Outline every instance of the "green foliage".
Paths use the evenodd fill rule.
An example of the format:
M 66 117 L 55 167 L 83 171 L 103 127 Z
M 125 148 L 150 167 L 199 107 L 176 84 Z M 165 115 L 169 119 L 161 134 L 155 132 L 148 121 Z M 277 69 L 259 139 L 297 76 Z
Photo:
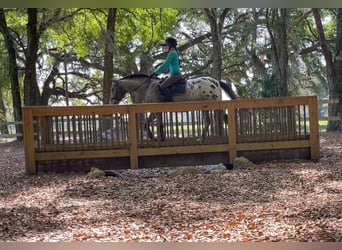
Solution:
M 4 44 L 0 39 L 0 66 L 1 64 L 0 71 L 0 87 L 2 90 L 7 89 L 9 89 L 10 86 L 10 82 L 8 68 L 8 60 L 7 56 L 5 52 Z
M 251 84 L 246 87 L 245 91 L 248 92 L 245 94 L 249 97 L 254 98 L 260 98 L 277 97 L 282 96 L 282 92 L 283 90 L 280 83 L 278 78 L 275 74 L 271 73 L 272 74 L 267 74 L 264 78 L 258 79 L 256 80 L 255 84 Z
M 6 120 L 3 110 L 0 109 L 0 121 L 6 121 Z
M 255 164 L 251 162 L 251 161 L 244 157 L 238 157 L 234 159 L 233 164 L 234 168 L 245 167 L 253 167 L 254 165 Z
M 88 177 L 96 178 L 105 176 L 105 172 L 102 170 L 98 168 L 94 167 L 92 167 L 90 171 L 87 174 Z
M 4 49 L 4 44 L 2 40 L 0 40 L 0 66 L 1 64 L 0 71 L 0 95 L 2 95 L 2 98 L 7 106 L 12 102 L 12 98 L 10 94 L 11 91 L 10 86 L 11 86 L 10 81 L 8 69 L 8 60 L 5 48 Z M 1 119 L 5 119 L 3 116 L 5 115 L 3 113 Z
M 99 10 L 89 10 L 85 9 L 81 10 L 77 9 L 64 9 L 60 15 L 63 16 L 62 21 L 57 23 L 49 28 L 42 38 L 50 48 L 57 48 L 60 52 L 64 51 L 76 53 L 77 57 L 79 58 L 92 55 L 95 56 L 102 56 L 103 43 L 104 39 L 101 36 L 101 31 L 105 30 L 106 16 L 106 12 Z
M 39 43 L 38 81 L 42 91 L 44 82 L 51 71 L 52 66 L 57 66 L 59 73 L 50 84 L 60 91 L 50 97 L 50 104 L 66 101 L 63 95 L 65 85 L 64 80 L 64 62 L 61 56 L 65 51 L 74 57 L 67 62 L 67 72 L 74 72 L 68 76 L 68 83 L 69 91 L 89 95 L 93 92 L 92 103 L 100 103 L 101 96 L 97 94 L 102 88 L 104 52 L 106 37 L 106 26 L 108 9 L 79 9 L 73 8 L 51 9 L 38 9 L 38 28 L 46 27 L 42 31 Z M 209 32 L 210 27 L 202 9 L 196 8 L 186 9 L 164 8 L 126 8 L 117 10 L 114 44 L 113 45 L 115 78 L 128 74 L 138 72 L 140 68 L 139 62 L 142 54 L 152 60 L 160 53 L 162 48 L 158 44 L 168 36 L 175 36 L 179 41 L 181 45 L 193 41 Z M 240 94 L 247 97 L 262 97 L 281 96 L 282 90 L 278 77 L 274 74 L 268 73 L 265 76 L 255 70 L 255 66 L 251 58 L 252 52 L 262 61 L 267 72 L 276 72 L 271 57 L 272 53 L 269 33 L 266 26 L 266 9 L 260 8 L 232 8 L 224 21 L 222 36 L 222 78 L 233 82 L 239 86 Z M 303 94 L 315 94 L 324 98 L 328 92 L 325 67 L 319 50 L 301 55 L 300 51 L 317 43 L 317 36 L 314 22 L 310 9 L 302 8 L 293 8 L 290 15 L 288 37 L 289 67 L 290 73 L 289 90 L 292 95 Z M 199 43 L 194 44 L 181 53 L 182 69 L 185 74 L 209 75 L 212 69 L 213 51 L 210 35 Z M 18 58 L 18 66 L 23 68 L 25 60 L 24 51 L 27 46 L 26 30 L 27 18 L 26 9 L 5 9 L 7 22 L 16 40 L 16 46 Z M 2 40 L 0 38 L 0 88 L 5 89 L 4 94 L 7 104 L 10 97 L 10 82 L 6 71 L 7 53 Z M 333 40 L 336 35 L 336 12 L 332 9 L 322 9 L 322 17 L 327 38 Z M 84 105 L 88 101 L 76 98 L 69 101 L 74 105 Z M 256 39 L 252 39 L 252 34 L 256 26 Z M 50 49 L 55 49 L 56 56 L 50 54 Z M 216 9 L 217 15 L 221 13 L 222 9 Z
M 264 98 L 271 97 L 278 97 L 282 96 L 283 90 L 283 89 L 278 78 L 275 74 L 270 74 L 272 75 L 267 75 L 264 79 L 260 80 L 261 93 L 261 97 L 266 97 Z
M 133 8 L 135 9 L 119 9 L 118 13 L 116 35 L 116 42 L 118 47 L 127 46 L 132 51 L 138 48 L 144 51 L 148 50 L 165 39 L 166 36 L 171 35 L 175 35 L 176 31 L 174 28 L 177 22 L 177 18 L 179 11 L 176 9 L 165 8 L 161 9 L 157 8 L 145 9 Z

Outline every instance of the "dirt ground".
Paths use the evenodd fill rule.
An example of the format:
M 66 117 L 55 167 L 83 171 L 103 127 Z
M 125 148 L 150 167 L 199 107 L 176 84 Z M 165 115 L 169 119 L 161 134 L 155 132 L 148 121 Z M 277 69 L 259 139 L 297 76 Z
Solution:
M 120 172 L 125 178 L 109 177 L 92 178 L 78 173 L 59 174 L 48 173 L 29 176 L 24 174 L 24 155 L 21 143 L 0 143 L 0 242 L 34 242 L 41 241 L 45 242 L 106 241 L 116 242 L 139 241 L 195 242 L 286 241 L 296 242 L 303 241 L 342 241 L 342 133 L 322 133 L 320 137 L 321 147 L 321 156 L 318 162 L 299 160 L 288 161 L 266 162 L 247 169 L 229 170 L 223 173 L 203 174 L 171 175 L 175 168 L 127 170 Z

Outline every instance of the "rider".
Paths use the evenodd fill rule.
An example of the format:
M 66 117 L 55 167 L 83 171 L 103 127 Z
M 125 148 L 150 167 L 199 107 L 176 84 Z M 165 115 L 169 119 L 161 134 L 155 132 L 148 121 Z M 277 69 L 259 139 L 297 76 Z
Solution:
M 163 63 L 163 64 L 158 67 L 150 76 L 150 77 L 154 77 L 168 70 L 169 76 L 161 83 L 160 84 L 160 89 L 162 93 L 165 97 L 165 102 L 169 102 L 173 101 L 172 97 L 172 93 L 170 92 L 169 87 L 173 85 L 175 83 L 182 78 L 182 75 L 180 69 L 179 58 L 177 48 L 176 49 L 177 44 L 177 40 L 172 37 L 167 37 L 169 38 L 166 38 L 165 42 L 160 44 L 161 46 L 165 46 L 168 52 L 167 57 Z

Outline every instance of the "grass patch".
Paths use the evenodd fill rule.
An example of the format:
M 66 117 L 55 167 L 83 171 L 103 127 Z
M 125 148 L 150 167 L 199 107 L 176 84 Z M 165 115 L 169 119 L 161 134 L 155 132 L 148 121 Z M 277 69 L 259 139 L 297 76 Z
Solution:
M 329 121 L 319 120 L 319 131 L 322 131 L 320 132 L 324 131 L 325 132 L 327 128 L 328 122 Z

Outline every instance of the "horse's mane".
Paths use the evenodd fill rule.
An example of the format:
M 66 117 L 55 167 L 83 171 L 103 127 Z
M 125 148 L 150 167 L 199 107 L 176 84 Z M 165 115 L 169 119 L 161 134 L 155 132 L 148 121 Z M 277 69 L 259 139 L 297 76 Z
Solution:
M 149 77 L 149 75 L 144 73 L 135 73 L 137 74 L 132 74 L 124 77 L 122 78 L 121 79 L 121 80 L 126 79 L 131 79 L 140 78 L 144 78 Z

